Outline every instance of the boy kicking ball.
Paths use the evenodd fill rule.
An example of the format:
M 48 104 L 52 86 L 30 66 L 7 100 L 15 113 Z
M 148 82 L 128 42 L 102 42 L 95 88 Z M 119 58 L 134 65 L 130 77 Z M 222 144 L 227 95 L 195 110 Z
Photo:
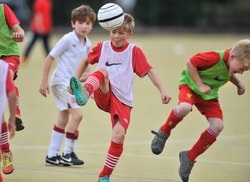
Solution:
M 81 62 L 76 73 L 76 77 L 71 77 L 70 87 L 79 105 L 85 105 L 89 97 L 93 94 L 95 102 L 100 109 L 110 114 L 112 127 L 112 135 L 109 148 L 106 157 L 104 166 L 101 172 L 99 173 L 98 182 L 110 182 L 110 177 L 123 152 L 123 147 L 126 135 L 126 132 L 129 126 L 130 120 L 130 116 L 133 105 L 133 99 L 132 88 L 134 77 L 134 73 L 140 77 L 148 76 L 159 92 L 163 104 L 167 104 L 171 99 L 164 87 L 158 75 L 152 66 L 150 65 L 141 49 L 127 40 L 133 35 L 133 30 L 135 25 L 133 16 L 125 14 L 124 21 L 122 25 L 114 29 L 109 31 L 110 36 L 110 40 L 98 43 L 88 55 L 88 57 Z M 97 64 L 96 71 L 89 76 L 83 86 L 78 79 L 89 64 Z

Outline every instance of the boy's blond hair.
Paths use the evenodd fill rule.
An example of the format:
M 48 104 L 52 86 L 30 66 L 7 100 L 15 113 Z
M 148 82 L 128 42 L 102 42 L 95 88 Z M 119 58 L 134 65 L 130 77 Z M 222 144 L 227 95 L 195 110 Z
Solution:
M 234 53 L 236 58 L 237 58 L 237 60 L 241 61 L 248 70 L 250 69 L 250 39 L 243 39 L 239 41 L 233 46 L 233 47 L 230 52 L 230 53 Z
M 124 21 L 123 23 L 118 29 L 122 31 L 129 32 L 133 33 L 133 32 L 135 25 L 134 19 L 133 16 L 127 13 L 124 13 Z
M 96 20 L 96 14 L 94 10 L 88 5 L 82 5 L 72 10 L 71 16 L 71 20 L 74 24 L 76 21 L 83 22 L 87 21 L 87 18 L 89 18 L 89 21 L 93 23 L 91 24 L 94 24 Z

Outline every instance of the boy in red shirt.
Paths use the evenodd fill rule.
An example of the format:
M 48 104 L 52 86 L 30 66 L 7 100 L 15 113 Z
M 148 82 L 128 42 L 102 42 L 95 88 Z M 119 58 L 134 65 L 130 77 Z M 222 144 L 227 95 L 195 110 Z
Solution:
M 20 62 L 19 57 L 19 48 L 17 42 L 23 41 L 24 37 L 24 30 L 19 26 L 19 22 L 12 10 L 5 4 L 0 4 L 0 32 L 1 30 L 0 39 L 0 59 L 8 63 L 8 67 L 10 71 L 11 77 L 14 81 L 17 77 L 17 73 L 19 66 Z M 5 122 L 3 122 L 1 133 L 1 138 L 0 140 L 2 152 L 3 168 L 2 167 L 3 173 L 8 174 L 12 173 L 14 169 L 12 162 L 12 153 L 10 150 L 8 139 L 8 130 Z M 19 94 L 18 89 L 15 85 L 16 101 L 16 109 L 15 116 L 16 132 L 24 129 L 22 123 L 19 105 Z
M 110 41 L 99 42 L 88 55 L 88 57 L 81 62 L 78 68 L 76 75 L 78 77 L 72 77 L 70 85 L 73 92 L 79 105 L 85 105 L 90 95 L 94 94 L 94 100 L 99 108 L 104 111 L 110 113 L 112 128 L 112 136 L 109 149 L 108 150 L 104 166 L 101 172 L 100 171 L 98 182 L 110 182 L 110 177 L 123 151 L 123 147 L 127 130 L 130 122 L 130 117 L 133 104 L 133 96 L 132 89 L 134 77 L 134 73 L 141 78 L 147 75 L 158 90 L 163 104 L 167 104 L 171 99 L 164 87 L 159 77 L 154 68 L 150 65 L 141 49 L 137 46 L 127 41 L 133 34 L 135 24 L 132 16 L 128 14 L 124 14 L 124 21 L 122 25 L 114 30 L 110 30 Z M 82 86 L 78 79 L 86 69 L 89 64 L 97 64 L 97 68 L 95 72 L 88 77 L 84 85 Z
M 1 99 L 0 106 L 0 117 L 2 118 L 0 121 L 2 129 L 3 128 L 7 128 L 8 126 L 9 131 L 10 138 L 14 137 L 15 133 L 15 117 L 16 101 L 16 97 L 15 86 L 10 74 L 9 67 L 8 69 L 8 64 L 0 60 L 0 101 Z M 4 168 L 3 167 L 3 172 L 6 174 L 10 174 L 14 169 L 12 163 L 12 158 L 9 158 L 7 155 L 3 154 L 2 156 Z M 5 146 L 6 148 L 6 144 L 5 143 L 3 147 L 3 142 L 4 140 L 8 140 L 8 136 L 7 133 L 4 133 L 0 132 L 1 136 L 1 141 L 0 146 L 1 144 L 1 149 L 2 151 Z M 9 110 L 9 116 L 8 125 L 7 124 L 4 117 L 4 111 L 6 107 L 7 103 L 8 104 Z M 0 182 L 2 181 L 2 177 L 0 174 Z M 9 164 L 4 164 L 7 163 Z
M 190 174 L 196 158 L 204 152 L 215 142 L 217 137 L 223 129 L 224 126 L 223 121 L 223 114 L 218 99 L 218 92 L 219 88 L 229 81 L 233 83 L 237 88 L 238 95 L 244 94 L 245 88 L 242 82 L 236 77 L 236 73 L 241 74 L 250 69 L 250 40 L 246 39 L 236 43 L 232 49 L 217 51 L 212 51 L 203 53 L 199 53 L 189 59 L 190 60 L 186 63 L 187 68 L 183 70 L 179 82 L 179 103 L 170 113 L 165 123 L 160 128 L 158 132 L 152 131 L 155 135 L 151 145 L 152 152 L 157 155 L 163 151 L 166 142 L 175 126 L 182 121 L 185 116 L 192 111 L 193 104 L 199 110 L 201 114 L 205 116 L 209 124 L 209 127 L 203 131 L 200 137 L 190 150 L 180 152 L 179 155 L 180 164 L 179 171 L 179 175 L 183 182 L 188 182 Z
M 25 34 L 23 29 L 19 26 L 20 22 L 19 21 L 13 12 L 8 6 L 7 4 L 0 4 L 0 14 L 3 16 L 0 16 L 0 24 L 1 24 L 0 28 L 1 32 L 0 37 L 0 57 L 1 59 L 9 64 L 9 68 L 13 79 L 14 81 L 17 77 L 17 73 L 19 68 L 20 62 L 19 58 L 20 58 L 19 54 L 20 56 L 19 48 L 16 42 L 22 42 Z M 22 123 L 21 114 L 19 106 L 19 93 L 17 85 L 16 87 L 17 100 L 16 113 L 16 130 L 19 131 L 24 129 L 24 127 Z

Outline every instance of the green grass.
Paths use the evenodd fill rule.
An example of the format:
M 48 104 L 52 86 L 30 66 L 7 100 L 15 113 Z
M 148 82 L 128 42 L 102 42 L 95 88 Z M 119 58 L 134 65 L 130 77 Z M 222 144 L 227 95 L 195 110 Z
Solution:
M 189 149 L 198 138 L 202 131 L 207 128 L 208 124 L 204 117 L 200 115 L 196 109 L 188 116 L 184 120 L 172 133 L 162 154 L 158 156 L 153 155 L 150 150 L 150 144 L 153 136 L 150 132 L 151 128 L 157 130 L 164 121 L 170 111 L 177 104 L 178 84 L 178 79 L 187 59 L 196 52 L 229 48 L 240 39 L 249 37 L 249 35 L 196 35 L 192 34 L 186 35 L 172 34 L 136 35 L 130 40 L 143 49 L 149 61 L 155 68 L 161 77 L 169 93 L 172 97 L 172 101 L 167 105 L 162 105 L 159 93 L 147 77 L 143 79 L 136 78 L 134 84 L 135 106 L 132 111 L 131 125 L 128 130 L 123 154 L 111 178 L 112 182 L 180 182 L 177 170 L 179 165 L 178 156 L 179 151 Z M 26 130 L 16 133 L 15 138 L 11 140 L 11 145 L 14 155 L 15 170 L 13 174 L 4 177 L 5 181 L 14 182 L 25 182 L 30 181 L 41 182 L 54 181 L 66 182 L 71 181 L 78 182 L 97 182 L 98 175 L 103 166 L 111 135 L 111 124 L 109 120 L 109 115 L 99 110 L 92 101 L 82 108 L 84 117 L 80 127 L 80 135 L 76 154 L 87 163 L 82 167 L 75 168 L 45 167 L 44 162 L 48 149 L 52 128 L 57 116 L 57 112 L 53 98 L 51 94 L 46 98 L 42 97 L 38 92 L 40 84 L 45 56 L 40 42 L 33 51 L 28 65 L 20 67 L 17 83 L 20 89 L 20 98 L 22 114 Z M 248 91 L 242 96 L 238 96 L 234 87 L 229 84 L 220 90 L 220 100 L 224 113 L 225 127 L 215 144 L 199 157 L 190 177 L 191 182 L 220 182 L 224 181 L 231 182 L 248 182 L 250 178 L 250 138 L 249 129 L 250 87 L 249 73 L 240 76 Z M 91 34 L 90 37 L 93 44 L 108 39 L 108 36 Z M 61 35 L 54 35 L 51 44 L 55 44 Z M 20 44 L 22 51 L 24 44 Z

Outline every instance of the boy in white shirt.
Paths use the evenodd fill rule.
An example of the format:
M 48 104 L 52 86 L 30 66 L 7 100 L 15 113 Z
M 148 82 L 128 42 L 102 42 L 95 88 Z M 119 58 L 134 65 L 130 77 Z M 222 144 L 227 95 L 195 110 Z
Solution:
M 46 58 L 43 73 L 41 84 L 39 92 L 46 97 L 49 92 L 48 76 L 52 66 L 53 61 L 58 57 L 58 63 L 51 77 L 50 83 L 50 87 L 56 102 L 57 108 L 59 110 L 58 115 L 57 122 L 54 126 L 52 132 L 49 150 L 45 160 L 46 165 L 62 165 L 66 166 L 75 165 L 82 165 L 85 163 L 77 157 L 74 151 L 76 147 L 76 143 L 79 135 L 78 127 L 82 119 L 82 112 L 77 104 L 74 96 L 69 93 L 67 89 L 68 87 L 70 78 L 75 75 L 76 70 L 81 60 L 86 56 L 90 49 L 91 43 L 87 36 L 91 31 L 96 20 L 96 14 L 90 6 L 86 5 L 82 5 L 73 10 L 71 16 L 71 23 L 74 30 L 64 35 L 57 43 Z M 58 153 L 63 142 L 64 136 L 66 137 L 63 154 L 60 156 Z M 83 76 L 83 80 L 86 79 L 88 69 Z

